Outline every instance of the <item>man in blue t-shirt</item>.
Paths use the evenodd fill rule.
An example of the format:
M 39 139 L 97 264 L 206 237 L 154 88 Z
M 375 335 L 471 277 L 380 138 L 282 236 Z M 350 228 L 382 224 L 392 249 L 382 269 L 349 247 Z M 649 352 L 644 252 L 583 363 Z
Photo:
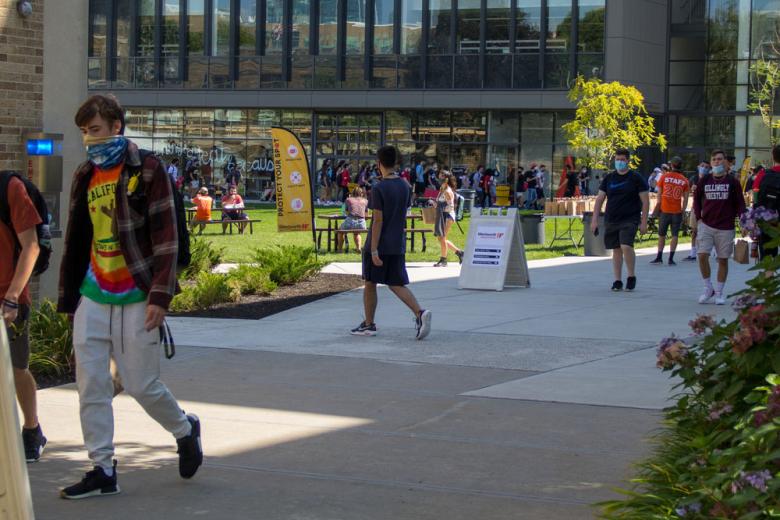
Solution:
M 426 183 L 424 162 L 420 160 L 415 169 L 414 188 L 414 197 L 415 199 L 423 196 L 426 188 Z
M 615 152 L 614 160 L 615 170 L 605 176 L 601 183 L 596 201 L 591 224 L 591 233 L 598 233 L 598 223 L 602 205 L 607 200 L 605 215 L 604 243 L 606 248 L 613 250 L 612 261 L 615 280 L 612 286 L 613 291 L 623 290 L 622 275 L 623 260 L 625 259 L 627 274 L 626 290 L 631 291 L 636 287 L 634 242 L 638 228 L 642 234 L 647 233 L 647 221 L 649 209 L 649 187 L 645 179 L 637 172 L 629 169 L 630 153 L 625 149 L 620 149 Z
M 374 320 L 377 303 L 377 284 L 384 284 L 412 310 L 415 318 L 417 339 L 422 340 L 430 333 L 432 312 L 421 308 L 412 292 L 406 286 L 409 282 L 405 264 L 406 237 L 405 232 L 407 211 L 410 205 L 412 195 L 409 185 L 400 177 L 395 169 L 398 163 L 399 154 L 395 147 L 385 146 L 378 150 L 377 157 L 382 179 L 371 191 L 369 207 L 372 211 L 372 223 L 369 229 L 365 247 L 362 253 L 363 265 L 365 319 L 360 325 L 350 331 L 352 335 L 375 336 L 377 330 Z

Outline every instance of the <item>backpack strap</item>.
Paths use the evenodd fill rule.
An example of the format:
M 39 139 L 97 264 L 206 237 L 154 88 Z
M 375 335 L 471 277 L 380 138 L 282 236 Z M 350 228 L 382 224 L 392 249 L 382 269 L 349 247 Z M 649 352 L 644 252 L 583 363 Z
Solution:
M 11 223 L 10 216 L 10 205 L 8 201 L 8 186 L 10 183 L 11 178 L 17 176 L 12 172 L 7 171 L 0 174 L 0 221 L 10 227 Z

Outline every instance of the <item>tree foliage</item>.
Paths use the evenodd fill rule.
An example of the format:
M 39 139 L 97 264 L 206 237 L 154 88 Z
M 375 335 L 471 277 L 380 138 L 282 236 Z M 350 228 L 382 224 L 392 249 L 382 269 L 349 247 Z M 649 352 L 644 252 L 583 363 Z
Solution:
M 767 60 L 763 58 L 753 62 L 750 69 L 753 84 L 750 95 L 751 99 L 748 109 L 760 115 L 769 135 L 769 141 L 772 146 L 777 145 L 779 140 L 775 135 L 775 131 L 780 128 L 780 121 L 775 114 L 775 104 L 780 84 L 780 65 L 775 61 Z
M 656 132 L 654 119 L 648 113 L 644 105 L 644 97 L 637 88 L 616 82 L 605 83 L 597 78 L 586 79 L 579 75 L 569 94 L 569 99 L 577 105 L 575 120 L 562 126 L 568 136 L 570 146 L 574 152 L 581 156 L 582 163 L 597 169 L 608 169 L 610 159 L 617 148 L 635 149 L 641 146 L 658 145 L 662 150 L 666 148 L 666 139 L 664 135 Z M 638 167 L 639 159 L 632 154 L 631 167 Z

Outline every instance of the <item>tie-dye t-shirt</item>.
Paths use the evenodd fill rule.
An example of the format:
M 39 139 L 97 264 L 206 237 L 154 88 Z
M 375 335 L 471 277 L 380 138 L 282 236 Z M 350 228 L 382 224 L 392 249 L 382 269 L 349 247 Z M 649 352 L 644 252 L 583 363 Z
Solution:
M 116 225 L 115 206 L 116 190 L 123 163 L 114 167 L 105 170 L 95 167 L 89 186 L 88 207 L 93 229 L 93 237 L 88 270 L 80 290 L 82 295 L 98 303 L 112 305 L 124 305 L 146 301 L 147 295 L 137 287 L 128 269 L 120 247 Z

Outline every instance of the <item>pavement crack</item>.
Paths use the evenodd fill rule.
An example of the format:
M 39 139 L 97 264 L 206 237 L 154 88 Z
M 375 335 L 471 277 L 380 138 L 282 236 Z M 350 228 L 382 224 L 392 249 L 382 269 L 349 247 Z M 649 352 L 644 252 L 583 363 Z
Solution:
M 463 400 L 449 407 L 441 413 L 435 416 L 398 429 L 399 432 L 412 430 L 424 426 L 430 425 L 436 423 L 454 413 L 459 411 L 463 408 L 468 405 L 469 401 L 467 400 Z

